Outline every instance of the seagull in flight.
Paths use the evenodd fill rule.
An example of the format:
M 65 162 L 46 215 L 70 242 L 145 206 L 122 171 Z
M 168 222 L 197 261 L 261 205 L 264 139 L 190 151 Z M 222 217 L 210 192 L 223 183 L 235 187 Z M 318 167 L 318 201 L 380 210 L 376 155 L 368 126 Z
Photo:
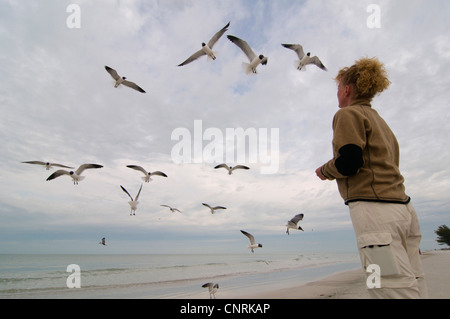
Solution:
M 167 175 L 161 171 L 147 172 L 143 167 L 135 165 L 127 165 L 127 167 L 136 170 L 141 171 L 145 176 L 141 178 L 146 182 L 149 182 L 151 179 L 152 181 L 151 176 L 156 175 L 167 177 Z
M 39 161 L 25 161 L 21 163 L 36 164 L 45 166 L 46 170 L 48 170 L 53 167 L 56 167 L 69 168 L 73 169 L 73 167 L 66 166 L 61 164 L 47 162 Z
M 268 61 L 268 58 L 261 54 L 257 56 L 246 41 L 232 35 L 228 35 L 227 38 L 241 49 L 249 59 L 250 63 L 243 63 L 245 73 L 248 74 L 256 74 L 257 72 L 256 68 L 259 64 L 266 65 Z
M 129 87 L 134 89 L 142 93 L 146 93 L 145 90 L 144 90 L 135 83 L 130 81 L 126 80 L 126 77 L 120 77 L 117 72 L 117 71 L 113 69 L 108 66 L 105 66 L 106 71 L 110 74 L 115 81 L 115 88 L 122 84 Z
M 228 174 L 231 175 L 233 170 L 238 169 L 243 169 L 248 170 L 249 168 L 249 167 L 242 165 L 237 165 L 233 167 L 226 164 L 221 164 L 214 167 L 215 169 L 222 168 L 222 167 L 228 170 Z
M 58 170 L 56 171 L 47 178 L 47 181 L 52 180 L 58 177 L 63 175 L 67 175 L 71 177 L 73 179 L 74 185 L 77 185 L 79 181 L 82 181 L 85 177 L 80 175 L 82 174 L 84 170 L 89 169 L 94 169 L 101 168 L 104 166 L 97 164 L 81 164 L 76 171 Z
M 215 210 L 222 209 L 226 209 L 226 207 L 221 206 L 217 206 L 213 207 L 206 203 L 203 203 L 201 204 L 209 208 L 211 212 L 211 214 L 214 214 Z
M 211 38 L 207 44 L 203 42 L 202 44 L 202 48 L 193 54 L 183 62 L 177 66 L 181 66 L 186 65 L 199 58 L 204 55 L 207 55 L 209 61 L 209 59 L 215 60 L 216 58 L 217 52 L 213 52 L 212 49 L 213 47 L 223 34 L 227 31 L 230 24 L 230 22 L 228 22 L 228 24 L 220 30 Z
M 306 65 L 311 64 L 313 64 L 325 71 L 327 71 L 327 69 L 320 60 L 317 56 L 311 57 L 310 51 L 305 55 L 302 45 L 298 44 L 282 44 L 283 47 L 293 50 L 297 55 L 299 59 L 300 60 L 296 62 L 297 69 L 300 70 L 306 70 Z
M 242 233 L 246 236 L 247 236 L 250 242 L 250 245 L 248 245 L 248 249 L 250 249 L 254 254 L 254 249 L 257 248 L 261 248 L 262 246 L 262 244 L 258 243 L 256 243 L 253 235 L 245 231 L 241 230 Z
M 168 207 L 172 213 L 176 211 L 179 211 L 177 212 L 182 213 L 179 209 L 175 208 L 170 207 L 172 206 L 166 205 L 161 205 L 159 206 Z
M 139 203 L 138 199 L 142 188 L 142 183 L 141 186 L 134 200 L 133 198 L 125 188 L 121 185 L 120 186 L 123 191 L 130 197 L 131 201 L 128 202 L 131 208 L 130 213 L 130 215 L 135 215 L 135 211 L 137 210 L 137 206 Z
M 303 232 L 303 229 L 299 226 L 297 226 L 298 222 L 302 220 L 304 216 L 304 214 L 297 214 L 291 220 L 290 219 L 286 225 L 287 226 L 287 230 L 286 232 L 289 236 L 289 229 L 302 230 Z
M 105 237 L 103 237 L 99 243 L 100 244 L 106 246 Z
M 215 284 L 211 282 L 209 282 L 202 285 L 203 288 L 208 288 L 210 296 L 210 299 L 216 298 L 215 295 L 219 288 L 219 284 L 217 283 Z

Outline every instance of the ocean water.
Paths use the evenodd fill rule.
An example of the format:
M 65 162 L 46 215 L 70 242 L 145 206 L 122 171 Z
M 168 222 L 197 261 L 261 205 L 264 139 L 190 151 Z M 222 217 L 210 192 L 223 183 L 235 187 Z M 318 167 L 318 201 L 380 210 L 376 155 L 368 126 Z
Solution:
M 163 298 L 192 299 L 209 298 L 208 290 L 200 286 L 207 282 L 219 283 L 220 288 L 216 295 L 217 298 L 238 298 L 242 296 L 249 296 L 253 292 L 299 285 L 340 271 L 358 268 L 360 259 L 355 253 L 268 254 L 251 254 L 209 255 L 203 254 L 153 255 L 40 255 L 0 254 L 0 298 L 118 298 L 146 298 L 159 299 Z M 77 271 L 67 267 L 76 264 Z

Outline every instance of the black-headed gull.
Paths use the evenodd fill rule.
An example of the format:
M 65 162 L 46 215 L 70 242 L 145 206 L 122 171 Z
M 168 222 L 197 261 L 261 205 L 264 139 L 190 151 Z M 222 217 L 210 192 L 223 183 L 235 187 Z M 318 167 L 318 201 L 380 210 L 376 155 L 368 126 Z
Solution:
M 120 77 L 117 72 L 117 71 L 113 69 L 108 66 L 105 66 L 106 71 L 110 74 L 115 81 L 116 81 L 114 87 L 116 88 L 120 85 L 122 84 L 129 87 L 134 89 L 142 93 L 146 93 L 145 90 L 144 90 L 135 83 L 130 81 L 126 80 L 126 77 Z
M 233 167 L 226 164 L 220 164 L 214 167 L 216 169 L 220 168 L 224 168 L 228 170 L 228 174 L 231 175 L 233 170 L 238 169 L 243 169 L 247 170 L 251 168 L 248 167 L 243 165 L 237 165 Z
M 257 248 L 261 248 L 262 246 L 262 244 L 258 243 L 257 244 L 253 235 L 243 230 L 240 231 L 243 233 L 247 238 L 248 236 L 249 242 L 250 240 L 250 245 L 248 245 L 248 249 L 250 249 L 254 254 L 254 249 Z
M 85 177 L 81 175 L 84 170 L 89 169 L 94 169 L 101 168 L 104 166 L 97 164 L 81 164 L 76 171 L 58 170 L 56 171 L 47 178 L 47 182 L 48 181 L 52 180 L 62 175 L 67 175 L 71 177 L 73 179 L 74 185 L 78 184 L 78 182 L 83 180 Z
M 104 245 L 106 246 L 105 237 L 103 237 L 99 243 L 99 244 Z
M 241 49 L 249 59 L 250 63 L 243 63 L 244 67 L 244 70 L 246 74 L 256 74 L 257 72 L 256 68 L 259 64 L 266 65 L 268 61 L 268 58 L 261 54 L 257 56 L 248 44 L 247 42 L 239 38 L 232 35 L 228 35 L 227 38 Z
M 41 165 L 45 166 L 46 170 L 48 170 L 53 167 L 56 167 L 69 168 L 73 169 L 73 167 L 70 167 L 65 165 L 54 163 L 39 161 L 23 161 L 25 162 L 20 162 L 23 163 L 34 164 Z
M 203 288 L 208 288 L 209 293 L 210 295 L 210 299 L 216 298 L 215 295 L 219 288 L 219 284 L 217 283 L 215 284 L 211 282 L 209 282 L 202 285 Z
M 149 182 L 151 179 L 152 181 L 151 176 L 156 175 L 166 177 L 168 176 L 164 173 L 160 171 L 149 172 L 144 169 L 143 167 L 136 165 L 127 165 L 127 167 L 132 169 L 137 170 L 141 172 L 146 176 L 141 178 L 146 182 Z
M 131 201 L 128 202 L 130 206 L 131 210 L 130 211 L 130 215 L 135 215 L 135 211 L 137 210 L 137 206 L 139 203 L 138 199 L 141 191 L 142 189 L 142 183 L 140 187 L 140 188 L 135 198 L 133 200 L 133 198 L 125 188 L 121 185 L 120 186 L 123 191 L 130 197 Z
M 172 213 L 176 211 L 179 211 L 177 212 L 182 213 L 179 209 L 175 208 L 170 207 L 172 206 L 166 205 L 161 205 L 159 206 L 168 207 Z
M 299 226 L 297 226 L 298 222 L 303 219 L 304 215 L 305 214 L 296 214 L 291 220 L 290 219 L 286 225 L 287 227 L 286 233 L 289 235 L 289 229 L 302 230 L 303 232 L 303 229 Z
M 221 206 L 217 206 L 213 207 L 206 203 L 203 203 L 201 204 L 209 208 L 211 212 L 211 214 L 214 214 L 215 210 L 222 209 L 226 209 L 226 207 Z
M 327 68 L 325 67 L 317 56 L 311 57 L 309 52 L 305 55 L 303 48 L 300 44 L 282 44 L 283 47 L 293 50 L 297 55 L 299 59 L 300 60 L 296 62 L 297 69 L 300 70 L 306 70 L 306 65 L 311 64 L 313 64 L 325 71 L 327 71 Z
M 193 54 L 183 62 L 177 66 L 182 66 L 188 64 L 193 61 L 204 55 L 207 55 L 209 60 L 210 59 L 215 60 L 216 58 L 217 52 L 213 52 L 212 49 L 215 44 L 220 38 L 228 29 L 230 22 L 227 25 L 220 30 L 211 38 L 207 44 L 203 42 L 202 44 L 202 48 Z

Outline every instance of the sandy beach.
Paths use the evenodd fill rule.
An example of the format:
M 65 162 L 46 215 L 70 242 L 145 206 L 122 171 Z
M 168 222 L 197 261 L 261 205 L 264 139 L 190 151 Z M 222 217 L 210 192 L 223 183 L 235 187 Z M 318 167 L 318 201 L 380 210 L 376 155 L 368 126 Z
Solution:
M 298 286 L 258 293 L 250 296 L 242 296 L 243 299 L 249 298 L 258 299 L 365 299 L 370 298 L 365 284 L 366 280 L 366 276 L 362 269 L 358 269 L 336 273 L 316 281 L 306 283 Z M 450 274 L 446 271 L 450 265 L 450 251 L 438 250 L 440 251 L 427 251 L 422 253 L 422 259 L 429 292 L 429 297 L 433 299 L 446 299 L 450 298 Z

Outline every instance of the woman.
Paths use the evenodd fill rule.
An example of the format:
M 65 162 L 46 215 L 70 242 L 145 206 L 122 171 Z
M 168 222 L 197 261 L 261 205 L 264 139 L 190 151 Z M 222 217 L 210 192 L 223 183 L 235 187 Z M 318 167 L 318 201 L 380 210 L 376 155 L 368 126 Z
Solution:
M 395 136 L 387 124 L 371 106 L 372 98 L 389 87 L 390 83 L 383 65 L 375 58 L 361 58 L 352 66 L 341 69 L 335 79 L 338 85 L 337 96 L 340 110 L 335 114 L 333 121 L 333 158 L 315 171 L 321 180 L 336 180 L 340 194 L 349 208 L 362 265 L 365 269 L 370 265 L 377 265 L 381 271 L 380 288 L 369 289 L 371 296 L 379 298 L 426 298 L 427 293 L 419 251 L 421 234 L 415 210 L 410 202 L 410 197 L 406 195 L 402 176 L 399 169 L 399 147 Z

